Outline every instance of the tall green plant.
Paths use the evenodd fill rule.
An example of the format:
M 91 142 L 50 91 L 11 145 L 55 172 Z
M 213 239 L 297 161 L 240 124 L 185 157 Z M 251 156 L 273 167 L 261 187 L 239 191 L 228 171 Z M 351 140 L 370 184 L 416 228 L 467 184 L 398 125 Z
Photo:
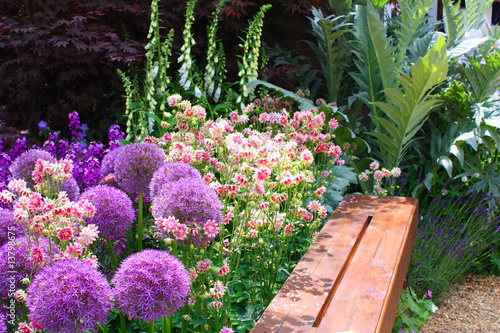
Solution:
M 392 104 L 384 102 L 375 102 L 376 106 L 380 108 L 387 118 L 373 116 L 374 120 L 382 126 L 384 132 L 374 132 L 370 133 L 378 142 L 383 165 L 387 165 L 390 168 L 397 167 L 406 153 L 409 147 L 415 139 L 416 134 L 431 111 L 439 104 L 440 100 L 431 98 L 432 89 L 447 78 L 448 65 L 447 61 L 445 41 L 442 37 L 424 57 L 420 58 L 410 69 L 411 75 L 402 74 L 398 78 L 403 87 L 404 92 L 396 88 L 387 89 L 385 93 Z
M 309 18 L 312 26 L 312 32 L 317 42 L 316 44 L 309 41 L 306 41 L 314 51 L 321 64 L 322 71 L 326 81 L 328 94 L 328 100 L 331 102 L 337 101 L 339 91 L 344 72 L 349 63 L 349 57 L 351 53 L 350 38 L 347 37 L 352 31 L 352 23 L 349 22 L 351 14 L 338 16 L 332 15 L 325 17 L 322 11 L 312 7 L 312 12 L 313 18 Z

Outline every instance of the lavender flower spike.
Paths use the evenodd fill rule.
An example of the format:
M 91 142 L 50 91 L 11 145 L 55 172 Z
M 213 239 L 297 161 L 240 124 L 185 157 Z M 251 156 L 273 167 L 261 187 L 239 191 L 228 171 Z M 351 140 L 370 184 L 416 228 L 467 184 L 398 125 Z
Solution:
M 117 302 L 118 308 L 127 316 L 131 318 L 151 322 L 163 317 L 170 316 L 184 306 L 190 287 L 188 274 L 184 266 L 177 258 L 166 251 L 147 249 L 130 256 L 123 261 L 111 282 L 114 286 L 113 297 Z
M 27 305 L 29 309 L 30 320 L 35 322 L 45 330 L 49 332 L 71 333 L 78 332 L 95 331 L 97 324 L 105 324 L 113 305 L 111 299 L 111 289 L 105 277 L 91 263 L 75 260 L 60 260 L 49 266 L 44 267 L 35 278 L 28 292 Z

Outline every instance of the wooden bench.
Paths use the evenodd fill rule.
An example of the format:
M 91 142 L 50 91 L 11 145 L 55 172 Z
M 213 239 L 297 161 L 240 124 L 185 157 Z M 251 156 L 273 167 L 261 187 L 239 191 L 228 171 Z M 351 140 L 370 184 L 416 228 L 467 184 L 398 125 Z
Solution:
M 330 333 L 345 332 L 391 332 L 416 235 L 418 220 L 418 200 L 413 198 L 393 197 L 380 198 L 366 195 L 346 195 L 342 203 L 322 229 L 319 235 L 300 261 L 279 292 L 269 305 L 251 332 L 255 333 L 268 332 L 326 332 Z

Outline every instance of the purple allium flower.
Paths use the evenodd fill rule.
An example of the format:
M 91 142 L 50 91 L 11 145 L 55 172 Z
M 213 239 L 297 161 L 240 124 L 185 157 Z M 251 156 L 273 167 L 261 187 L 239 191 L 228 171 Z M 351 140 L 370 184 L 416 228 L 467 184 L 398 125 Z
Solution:
M 0 333 L 6 333 L 7 331 L 7 327 L 4 314 L 0 313 Z
M 124 147 L 116 158 L 115 167 L 115 177 L 118 184 L 124 191 L 130 194 L 141 193 L 145 195 L 149 195 L 149 187 L 153 174 L 161 165 L 165 163 L 166 157 L 162 150 L 152 143 L 135 143 Z
M 91 218 L 87 219 L 87 224 L 94 224 L 98 227 L 100 232 L 99 236 L 103 238 L 110 236 L 114 236 L 118 238 L 124 237 L 133 220 L 135 219 L 135 211 L 131 200 L 126 193 L 118 189 L 108 185 L 100 185 L 87 189 L 80 197 L 80 199 L 86 199 L 93 203 L 96 209 L 96 214 Z
M 152 211 L 154 218 L 166 218 L 173 216 L 178 219 L 181 223 L 185 224 L 190 228 L 198 229 L 198 232 L 193 235 L 189 235 L 191 241 L 201 248 L 205 246 L 216 237 L 218 233 L 210 236 L 203 232 L 204 227 L 207 222 L 212 221 L 216 223 L 217 227 L 221 225 L 223 219 L 221 211 L 223 205 L 215 191 L 201 180 L 194 178 L 188 179 L 184 178 L 169 184 L 169 190 L 161 192 L 153 198 Z
M 32 179 L 32 173 L 34 169 L 36 161 L 40 159 L 53 163 L 57 161 L 49 152 L 41 150 L 36 149 L 32 149 L 25 152 L 14 160 L 11 165 L 9 169 L 14 179 L 24 179 L 27 183 L 30 188 L 34 188 L 33 187 L 35 183 Z
M 44 267 L 35 277 L 28 291 L 27 304 L 30 320 L 35 322 L 47 331 L 66 333 L 94 331 L 98 323 L 105 324 L 113 305 L 111 299 L 111 289 L 105 277 L 91 263 L 75 260 L 60 260 L 49 266 Z
M 102 161 L 100 171 L 102 179 L 103 178 L 110 174 L 114 174 L 115 172 L 115 166 L 117 157 L 123 150 L 125 146 L 121 146 L 114 149 L 110 151 L 110 152 L 105 155 Z
M 117 301 L 118 307 L 123 313 L 131 318 L 150 322 L 162 317 L 170 316 L 184 306 L 190 287 L 188 274 L 184 266 L 177 258 L 166 251 L 147 249 L 130 256 L 123 261 L 112 281 L 113 287 L 113 298 Z
M 12 210 L 0 208 L 0 246 L 8 242 L 9 236 L 18 237 L 22 236 L 23 232 L 21 224 L 16 222 L 14 218 Z
M 70 201 L 77 201 L 78 198 L 80 194 L 80 189 L 77 183 L 77 182 L 73 176 L 72 175 L 69 179 L 65 179 L 62 184 L 61 187 L 61 191 L 66 191 L 66 192 Z
M 29 247 L 25 236 L 21 236 L 12 241 L 6 243 L 0 247 L 0 294 L 7 295 L 13 275 L 15 280 L 16 289 L 26 289 L 26 286 L 21 283 L 22 278 L 29 277 L 34 271 L 34 265 L 30 258 Z M 39 238 L 39 246 L 42 250 L 44 257 L 48 260 L 50 260 L 49 251 L 48 252 L 49 242 L 44 238 Z M 32 246 L 36 246 L 32 240 Z
M 185 163 L 175 163 L 171 162 L 163 165 L 158 169 L 154 173 L 150 185 L 150 196 L 153 197 L 161 192 L 162 188 L 168 188 L 168 183 L 184 178 L 196 178 L 202 180 L 201 175 L 199 171 L 190 165 Z

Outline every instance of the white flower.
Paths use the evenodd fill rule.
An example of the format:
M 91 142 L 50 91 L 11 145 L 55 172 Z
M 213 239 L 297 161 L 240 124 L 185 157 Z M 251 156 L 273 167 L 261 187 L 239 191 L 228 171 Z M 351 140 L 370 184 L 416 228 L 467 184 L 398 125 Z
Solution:
M 465 176 L 464 175 L 461 179 L 462 182 L 467 182 L 468 178 Z

